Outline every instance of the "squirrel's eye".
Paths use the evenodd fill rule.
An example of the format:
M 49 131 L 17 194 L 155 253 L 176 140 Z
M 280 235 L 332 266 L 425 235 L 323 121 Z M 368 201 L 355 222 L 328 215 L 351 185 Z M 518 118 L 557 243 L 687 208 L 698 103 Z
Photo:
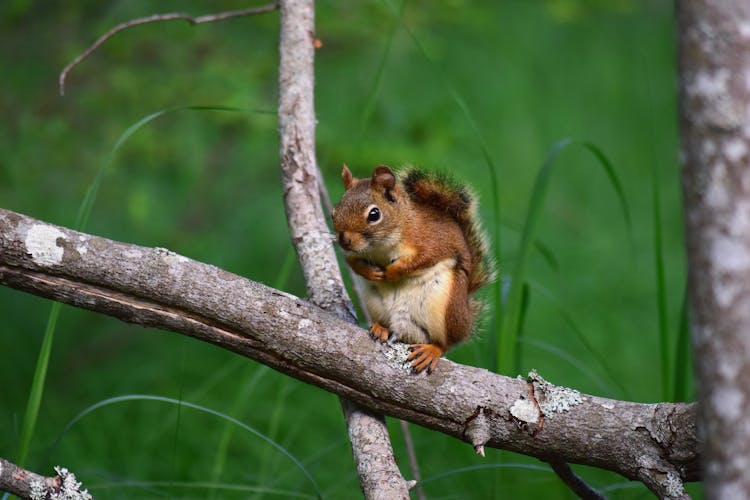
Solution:
M 380 220 L 381 216 L 381 212 L 380 211 L 377 207 L 373 207 L 369 212 L 367 216 L 367 221 L 370 223 L 374 223 Z

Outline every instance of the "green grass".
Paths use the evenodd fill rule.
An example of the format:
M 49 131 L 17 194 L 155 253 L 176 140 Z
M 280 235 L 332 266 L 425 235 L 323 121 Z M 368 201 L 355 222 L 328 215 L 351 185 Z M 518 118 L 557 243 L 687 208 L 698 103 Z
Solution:
M 57 322 L 61 308 L 61 303 L 53 303 L 49 315 L 32 382 L 26 409 L 22 423 L 19 448 L 16 458 L 18 464 L 22 466 L 26 464 L 30 445 L 32 440 L 44 390 Z M 138 130 L 155 119 L 167 113 L 184 110 L 207 110 L 242 111 L 238 109 L 221 106 L 182 106 L 176 108 L 154 112 L 141 119 L 126 129 L 118 139 L 105 162 L 101 165 L 89 186 L 79 208 L 73 228 L 78 231 L 85 231 L 90 216 L 98 193 L 106 175 L 112 167 L 117 153 L 126 141 Z
M 537 235 L 537 229 L 542 213 L 551 174 L 560 153 L 575 142 L 569 139 L 564 139 L 555 143 L 549 151 L 537 175 L 529 201 L 526 217 L 523 227 L 515 264 L 509 279 L 510 283 L 503 314 L 500 324 L 496 371 L 508 375 L 518 374 L 519 366 L 518 339 L 522 332 L 523 319 L 528 301 L 528 290 L 526 286 L 528 261 Z M 621 183 L 611 163 L 599 148 L 587 141 L 580 144 L 594 156 L 605 173 L 617 197 L 630 235 L 630 213 Z
M 342 193 L 338 175 L 344 161 L 361 177 L 379 163 L 448 170 L 477 189 L 482 219 L 491 236 L 502 279 L 483 293 L 494 311 L 475 339 L 449 352 L 451 360 L 492 369 L 501 358 L 504 373 L 524 373 L 533 367 L 549 381 L 595 394 L 648 402 L 693 397 L 685 303 L 685 276 L 675 116 L 673 11 L 670 3 L 634 0 L 617 9 L 603 2 L 567 1 L 446 2 L 436 9 L 416 1 L 317 3 L 316 99 L 318 159 L 334 200 Z M 65 226 L 84 223 L 91 234 L 175 251 L 304 297 L 305 287 L 289 244 L 279 179 L 276 110 L 277 14 L 193 27 L 181 23 L 147 26 L 117 35 L 70 75 L 65 99 L 56 96 L 57 71 L 101 33 L 121 21 L 152 13 L 149 6 L 128 2 L 108 5 L 87 1 L 39 9 L 32 3 L 14 2 L 15 8 L 0 7 L 0 48 L 5 92 L 0 97 L 5 119 L 0 127 L 0 206 Z M 24 441 L 28 467 L 45 473 L 58 464 L 68 467 L 101 498 L 154 497 L 270 498 L 317 495 L 308 476 L 272 444 L 216 415 L 187 408 L 184 401 L 227 415 L 271 438 L 303 464 L 325 498 L 357 498 L 360 494 L 338 398 L 217 348 L 171 334 L 138 327 L 73 308 L 62 308 L 52 337 L 45 341 L 50 302 L 0 287 L 0 381 L 0 417 L 0 456 L 15 457 Z M 537 460 L 491 449 L 483 460 L 461 441 L 421 428 L 411 427 L 428 498 L 491 498 L 497 491 L 510 498 L 570 498 L 570 493 Z M 647 498 L 645 489 L 608 472 L 582 467 L 575 471 L 613 499 Z M 52 447 L 61 430 L 83 409 L 122 394 L 150 394 L 180 402 L 138 401 L 109 405 L 90 413 Z M 544 179 L 544 196 L 533 194 L 546 153 L 562 136 L 581 139 L 554 159 L 554 180 Z M 267 112 L 204 113 L 172 110 L 188 103 L 215 103 L 229 108 Z M 195 14 L 215 11 L 208 3 L 191 1 L 172 7 Z M 400 465 L 408 460 L 398 432 L 391 433 Z M 127 128 L 161 109 L 139 128 Z
M 131 394 L 110 398 L 96 403 L 86 408 L 73 418 L 64 428 L 58 440 L 62 440 L 75 424 L 94 411 L 110 405 L 133 401 L 144 401 L 166 403 L 176 405 L 178 409 L 183 407 L 209 414 L 214 417 L 231 423 L 240 428 L 265 441 L 292 462 L 304 475 L 309 481 L 310 485 L 318 498 L 322 497 L 319 487 L 307 468 L 288 450 L 270 437 L 250 426 L 234 418 L 209 408 L 189 402 L 160 396 Z

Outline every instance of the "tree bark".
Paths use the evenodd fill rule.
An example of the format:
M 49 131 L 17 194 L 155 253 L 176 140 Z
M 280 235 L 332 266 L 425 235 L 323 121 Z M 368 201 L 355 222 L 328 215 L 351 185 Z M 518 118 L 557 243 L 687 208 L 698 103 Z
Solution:
M 746 416 L 750 413 L 750 167 L 750 3 L 746 0 L 689 0 L 678 2 L 681 155 L 693 344 L 699 403 L 699 427 L 702 435 L 706 494 L 708 498 L 750 498 L 750 427 Z
M 55 467 L 56 476 L 46 477 L 25 469 L 0 457 L 0 491 L 4 491 L 22 498 L 42 499 L 53 498 L 71 500 L 91 500 L 92 496 L 82 486 L 76 479 L 75 475 L 63 467 Z
M 354 309 L 345 289 L 321 205 L 317 163 L 315 157 L 314 62 L 314 0 L 281 0 L 280 5 L 281 15 L 279 81 L 279 127 L 282 180 L 287 219 L 292 241 L 297 253 L 305 280 L 309 299 L 313 304 L 333 313 L 342 320 L 356 324 Z M 362 491 L 367 499 L 385 498 L 390 499 L 408 498 L 407 485 L 397 466 L 384 418 L 351 401 L 341 400 Z
M 505 449 L 551 461 L 585 464 L 611 470 L 643 483 L 659 496 L 684 497 L 682 482 L 700 480 L 695 423 L 695 405 L 679 403 L 639 404 L 585 395 L 571 389 L 554 386 L 532 372 L 527 380 L 513 379 L 441 359 L 434 373 L 414 375 L 406 358 L 409 350 L 402 343 L 391 346 L 373 342 L 366 331 L 301 299 L 163 249 L 151 249 L 104 239 L 44 223 L 0 208 L 0 284 L 120 318 L 125 321 L 183 333 L 252 358 L 299 379 L 335 393 L 379 413 L 391 415 L 448 434 L 471 444 Z

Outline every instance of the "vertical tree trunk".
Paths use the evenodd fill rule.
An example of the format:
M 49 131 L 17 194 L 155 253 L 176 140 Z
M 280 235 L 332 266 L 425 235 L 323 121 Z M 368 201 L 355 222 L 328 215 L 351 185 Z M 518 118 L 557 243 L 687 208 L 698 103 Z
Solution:
M 703 440 L 706 498 L 750 498 L 750 426 L 748 419 L 750 412 L 750 0 L 680 0 L 678 4 L 681 154 L 693 339 L 700 410 L 699 423 Z

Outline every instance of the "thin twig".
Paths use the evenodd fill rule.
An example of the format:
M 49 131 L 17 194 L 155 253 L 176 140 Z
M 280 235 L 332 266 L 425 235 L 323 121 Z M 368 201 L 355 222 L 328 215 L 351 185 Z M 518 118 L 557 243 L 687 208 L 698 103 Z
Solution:
M 426 500 L 424 489 L 421 483 L 421 476 L 414 445 L 412 437 L 408 423 L 404 420 L 400 420 L 400 424 L 404 439 L 409 461 L 410 468 L 414 481 L 416 481 L 416 495 L 418 500 Z
M 134 26 L 162 21 L 183 20 L 193 25 L 217 22 L 232 18 L 248 16 L 267 12 L 278 9 L 279 4 L 278 0 L 265 6 L 221 12 L 216 14 L 199 16 L 195 17 L 184 13 L 176 13 L 156 14 L 149 16 L 135 19 L 119 24 L 100 37 L 90 46 L 63 69 L 59 76 L 59 89 L 61 97 L 65 95 L 65 83 L 68 73 L 76 66 L 89 56 L 106 41 L 119 32 Z
M 551 460 L 552 461 L 548 461 L 553 470 L 568 487 L 580 498 L 586 500 L 603 500 L 605 497 L 591 487 L 582 479 L 574 473 L 568 464 L 564 462 Z

